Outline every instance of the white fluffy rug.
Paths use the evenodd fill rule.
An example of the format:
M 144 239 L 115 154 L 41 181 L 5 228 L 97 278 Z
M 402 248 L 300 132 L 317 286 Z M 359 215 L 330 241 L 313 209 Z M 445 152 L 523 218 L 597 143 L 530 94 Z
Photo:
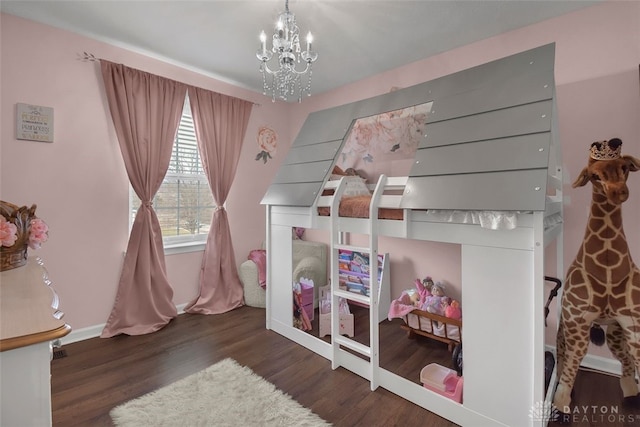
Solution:
M 113 409 L 110 413 L 115 425 L 119 427 L 166 426 L 288 426 L 326 426 L 330 425 L 308 409 L 302 406 L 248 368 L 240 365 L 232 359 L 226 359 L 206 369 Z

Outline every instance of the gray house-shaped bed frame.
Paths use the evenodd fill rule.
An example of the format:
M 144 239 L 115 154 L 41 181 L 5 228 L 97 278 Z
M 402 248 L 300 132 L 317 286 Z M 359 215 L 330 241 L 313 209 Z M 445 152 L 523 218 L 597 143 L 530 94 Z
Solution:
M 562 276 L 562 167 L 557 131 L 554 73 L 555 44 L 549 44 L 408 88 L 310 114 L 263 199 L 267 214 L 267 327 L 331 360 L 333 368 L 342 366 L 369 380 L 373 390 L 380 386 L 461 425 L 484 425 L 533 426 L 546 425 L 548 418 L 530 415 L 549 402 L 555 380 L 547 393 L 544 388 L 544 249 L 551 243 L 556 244 L 558 277 Z M 338 288 L 337 255 L 340 248 L 366 251 L 376 260 L 378 235 L 461 244 L 462 255 L 464 380 L 463 403 L 456 403 L 378 366 L 377 326 L 388 310 L 389 289 L 379 288 L 372 268 L 371 297 L 357 297 Z M 381 177 L 372 192 L 369 213 L 382 207 L 402 210 L 402 219 L 348 218 L 337 215 L 347 180 L 331 181 L 329 177 L 355 120 L 429 102 L 433 104 L 408 177 Z M 340 336 L 336 328 L 338 313 L 334 313 L 331 345 L 292 326 L 291 305 L 291 227 L 325 229 L 331 231 L 332 293 L 335 308 L 340 296 L 371 306 L 370 346 L 366 347 Z M 514 229 L 491 230 L 474 224 L 443 221 L 432 214 L 444 211 L 477 211 L 510 214 L 517 219 Z M 361 249 L 344 245 L 342 237 L 349 232 L 369 235 L 369 245 Z M 318 206 L 331 208 L 331 216 L 318 215 Z M 490 310 L 500 299 L 500 310 Z M 333 195 L 323 195 L 324 190 L 333 189 Z M 352 355 L 352 351 L 363 354 L 364 358 Z

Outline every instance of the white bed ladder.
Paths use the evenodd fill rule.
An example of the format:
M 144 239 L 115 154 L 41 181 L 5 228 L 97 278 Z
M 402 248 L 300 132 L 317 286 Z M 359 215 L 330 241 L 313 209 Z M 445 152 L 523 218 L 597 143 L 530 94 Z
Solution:
M 332 369 L 336 369 L 343 365 L 344 355 L 351 360 L 355 358 L 340 347 L 351 350 L 368 358 L 369 362 L 358 357 L 356 362 L 359 366 L 355 370 L 348 366 L 344 366 L 364 377 L 370 381 L 371 391 L 375 390 L 379 385 L 379 277 L 378 254 L 378 208 L 387 180 L 386 175 L 381 175 L 373 192 L 369 208 L 368 231 L 368 239 L 369 243 L 367 247 L 361 247 L 344 244 L 344 233 L 350 231 L 344 227 L 339 215 L 339 204 L 347 184 L 345 180 L 341 179 L 335 190 L 331 204 L 331 288 L 332 302 L 331 306 L 332 330 Z M 339 289 L 339 250 L 346 250 L 368 254 L 369 258 L 370 283 L 369 296 Z M 369 346 L 343 336 L 339 332 L 339 298 L 364 304 L 369 306 Z

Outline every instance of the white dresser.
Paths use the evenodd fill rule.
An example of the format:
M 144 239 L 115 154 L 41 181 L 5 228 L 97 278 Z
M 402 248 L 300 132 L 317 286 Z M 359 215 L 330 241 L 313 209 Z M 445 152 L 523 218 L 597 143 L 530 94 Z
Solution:
M 62 319 L 63 314 L 58 307 L 59 301 L 42 261 L 36 257 L 31 257 L 25 266 L 0 273 L 0 427 L 52 426 L 51 403 L 50 365 L 52 355 L 51 342 L 68 334 L 72 330 Z

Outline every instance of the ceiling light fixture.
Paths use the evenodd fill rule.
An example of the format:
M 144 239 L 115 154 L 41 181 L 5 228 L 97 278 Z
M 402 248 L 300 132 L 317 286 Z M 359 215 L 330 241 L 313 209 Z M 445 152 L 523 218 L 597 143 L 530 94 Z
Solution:
M 257 58 L 261 61 L 260 67 L 263 77 L 263 94 L 271 93 L 273 103 L 277 98 L 286 101 L 290 97 L 298 93 L 298 102 L 301 102 L 303 94 L 310 96 L 311 92 L 312 63 L 317 59 L 318 54 L 312 50 L 313 37 L 309 31 L 306 38 L 306 51 L 301 51 L 299 36 L 299 30 L 295 20 L 295 15 L 289 11 L 289 0 L 285 1 L 285 11 L 279 14 L 274 31 L 271 50 L 267 50 L 266 40 L 267 36 L 263 30 L 260 35 L 261 48 L 256 53 Z M 272 57 L 276 53 L 278 69 L 273 70 L 267 64 Z M 308 73 L 306 86 L 302 86 L 301 76 Z M 302 61 L 306 64 L 301 71 L 296 68 Z M 271 75 L 271 84 L 267 80 L 267 75 Z

